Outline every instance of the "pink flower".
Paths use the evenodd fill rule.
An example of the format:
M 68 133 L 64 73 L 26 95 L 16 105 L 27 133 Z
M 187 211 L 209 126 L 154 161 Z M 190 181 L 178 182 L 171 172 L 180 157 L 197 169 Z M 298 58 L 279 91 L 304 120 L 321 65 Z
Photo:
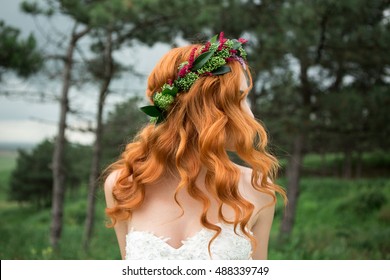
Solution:
M 192 68 L 192 65 L 194 61 L 195 53 L 197 49 L 196 47 L 192 49 L 189 60 L 188 67 L 187 67 L 188 69 Z
M 219 44 L 220 42 L 218 49 L 218 51 L 221 51 L 223 49 L 224 45 L 227 40 L 227 39 L 224 38 L 224 32 L 220 32 L 219 39 Z
M 167 82 L 171 87 L 173 84 L 173 83 L 172 79 L 168 79 L 168 82 Z
M 235 58 L 233 57 L 228 57 L 224 60 L 227 62 L 229 62 L 235 60 Z
M 183 66 L 180 70 L 178 74 L 178 76 L 182 78 L 183 77 L 188 73 L 189 73 L 189 64 L 187 64 Z
M 201 52 L 202 53 L 207 52 L 209 49 L 211 45 L 211 43 L 209 42 L 207 42 Z
M 243 44 L 247 42 L 248 42 L 248 40 L 243 38 L 239 38 L 238 41 Z
M 237 52 L 237 50 L 231 49 L 229 52 L 232 54 L 236 54 Z

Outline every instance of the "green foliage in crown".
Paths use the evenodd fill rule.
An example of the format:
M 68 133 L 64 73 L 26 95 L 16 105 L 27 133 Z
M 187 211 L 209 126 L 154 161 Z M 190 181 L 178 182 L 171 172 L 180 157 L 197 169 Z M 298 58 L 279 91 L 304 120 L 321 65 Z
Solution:
M 162 86 L 161 91 L 154 93 L 152 98 L 154 105 L 145 106 L 140 108 L 143 112 L 152 117 L 151 121 L 157 124 L 163 121 L 166 117 L 168 111 L 174 102 L 177 94 L 187 92 L 200 76 L 211 76 L 222 75 L 231 71 L 230 67 L 226 64 L 231 60 L 236 60 L 245 65 L 246 53 L 242 46 L 247 40 L 241 38 L 237 40 L 235 39 L 225 39 L 222 31 L 219 36 L 215 35 L 214 37 L 198 50 L 196 47 L 192 49 L 189 60 L 181 63 L 178 69 L 177 80 L 170 80 Z

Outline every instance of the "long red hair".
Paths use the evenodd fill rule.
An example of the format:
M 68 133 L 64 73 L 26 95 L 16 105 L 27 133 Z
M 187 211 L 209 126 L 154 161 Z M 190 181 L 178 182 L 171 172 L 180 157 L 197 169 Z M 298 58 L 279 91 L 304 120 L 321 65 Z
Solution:
M 181 206 L 177 198 L 178 191 L 184 188 L 188 191 L 189 195 L 203 203 L 203 210 L 199 220 L 203 226 L 216 232 L 208 247 L 221 231 L 221 228 L 208 220 L 207 215 L 210 205 L 209 197 L 196 185 L 196 180 L 202 167 L 206 168 L 205 186 L 219 203 L 219 219 L 224 222 L 234 224 L 235 229 L 239 226 L 242 232 L 256 245 L 246 226 L 253 213 L 254 205 L 239 195 L 238 186 L 241 172 L 229 159 L 226 149 L 227 142 L 233 146 L 238 156 L 253 170 L 251 183 L 254 189 L 271 195 L 276 202 L 275 191 L 285 197 L 284 189 L 272 183 L 275 179 L 278 163 L 276 159 L 266 151 L 267 135 L 263 126 L 241 109 L 241 101 L 245 98 L 252 86 L 252 81 L 248 66 L 246 70 L 251 85 L 245 93 L 240 92 L 242 65 L 237 60 L 227 62 L 231 69 L 229 73 L 217 76 L 201 76 L 186 93 L 179 93 L 168 113 L 166 120 L 158 125 L 148 124 L 138 134 L 133 141 L 127 145 L 119 160 L 109 166 L 106 173 L 119 170 L 120 174 L 113 189 L 113 195 L 116 201 L 115 207 L 106 209 L 106 213 L 112 220 L 111 226 L 115 225 L 116 221 L 130 219 L 133 211 L 142 205 L 145 195 L 145 186 L 157 181 L 160 177 L 171 172 L 179 175 L 181 180 L 176 190 L 175 201 Z M 158 92 L 166 81 L 176 79 L 178 66 L 184 61 L 188 60 L 192 49 L 199 45 L 192 45 L 173 49 L 162 58 L 149 76 L 146 94 L 151 101 L 153 93 Z M 235 212 L 235 221 L 228 221 L 221 212 L 224 204 L 230 206 Z

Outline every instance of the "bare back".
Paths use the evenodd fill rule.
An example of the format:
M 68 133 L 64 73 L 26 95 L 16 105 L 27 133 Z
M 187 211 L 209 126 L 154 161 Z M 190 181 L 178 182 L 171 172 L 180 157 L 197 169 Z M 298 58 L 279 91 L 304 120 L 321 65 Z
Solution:
M 200 217 L 203 209 L 203 203 L 191 197 L 185 189 L 179 191 L 177 198 L 183 209 L 175 202 L 174 195 L 179 182 L 178 178 L 170 177 L 166 177 L 153 184 L 145 186 L 145 198 L 143 204 L 133 212 L 131 221 L 120 221 L 115 227 L 116 232 L 122 256 L 124 259 L 125 251 L 124 247 L 126 235 L 130 229 L 141 231 L 153 232 L 157 236 L 169 237 L 168 244 L 174 248 L 178 248 L 182 245 L 182 241 L 197 234 L 203 227 L 200 221 Z M 269 233 L 274 212 L 274 207 L 263 208 L 272 202 L 272 196 L 254 190 L 251 184 L 251 169 L 238 166 L 241 172 L 241 175 L 238 188 L 241 195 L 247 200 L 253 204 L 255 208 L 247 226 L 252 232 L 257 241 L 259 250 L 253 251 L 253 258 L 266 258 L 267 252 Z M 210 201 L 210 207 L 207 218 L 211 222 L 215 224 L 219 223 L 218 216 L 218 203 L 206 189 L 204 183 L 205 174 L 201 173 L 197 180 L 197 185 L 206 194 Z M 116 180 L 117 174 L 113 173 L 107 179 L 105 185 L 106 198 L 108 207 L 112 207 L 115 202 L 112 197 L 112 187 Z M 235 213 L 229 206 L 224 205 L 222 211 L 227 220 L 233 221 Z

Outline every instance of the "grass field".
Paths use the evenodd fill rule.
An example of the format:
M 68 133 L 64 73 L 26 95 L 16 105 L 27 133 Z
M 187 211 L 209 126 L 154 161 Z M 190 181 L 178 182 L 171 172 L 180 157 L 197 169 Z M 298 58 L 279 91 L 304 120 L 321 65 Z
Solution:
M 301 192 L 294 230 L 292 235 L 286 243 L 280 243 L 277 238 L 283 207 L 278 204 L 270 240 L 269 253 L 269 259 L 390 259 L 390 177 L 350 180 L 327 177 L 304 177 L 301 183 Z M 98 194 L 95 230 L 90 250 L 87 254 L 81 249 L 87 196 L 86 187 L 82 187 L 76 192 L 67 195 L 64 217 L 64 229 L 59 251 L 54 253 L 49 244 L 50 209 L 38 210 L 30 205 L 19 205 L 14 202 L 7 201 L 7 194 L 8 180 L 15 163 L 15 153 L 0 154 L 0 212 L 2 218 L 0 222 L 0 259 L 120 259 L 114 231 L 105 227 L 104 204 L 103 194 L 101 189 Z M 278 182 L 285 186 L 285 182 L 282 177 Z
M 280 205 L 277 212 L 270 245 L 270 259 L 390 259 L 390 178 L 361 179 L 357 180 L 347 180 L 332 178 L 302 178 L 301 191 L 294 230 L 292 236 L 287 244 L 278 245 L 277 234 L 282 213 L 282 208 Z

